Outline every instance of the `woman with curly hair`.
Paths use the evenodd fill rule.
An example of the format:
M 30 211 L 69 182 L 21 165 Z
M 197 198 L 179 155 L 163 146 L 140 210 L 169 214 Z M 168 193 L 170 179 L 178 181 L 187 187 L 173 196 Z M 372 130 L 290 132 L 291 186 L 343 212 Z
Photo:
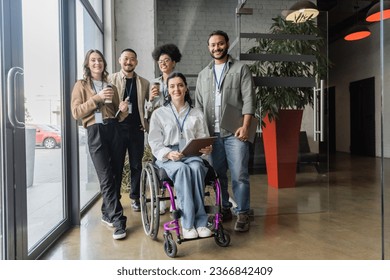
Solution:
M 149 119 L 154 109 L 158 108 L 164 104 L 165 100 L 168 96 L 167 81 L 168 76 L 173 72 L 177 63 L 180 62 L 182 56 L 177 46 L 173 44 L 165 44 L 154 49 L 152 53 L 152 57 L 158 64 L 160 70 L 162 74 L 151 82 L 150 92 L 149 97 L 149 101 L 146 105 L 147 114 Z

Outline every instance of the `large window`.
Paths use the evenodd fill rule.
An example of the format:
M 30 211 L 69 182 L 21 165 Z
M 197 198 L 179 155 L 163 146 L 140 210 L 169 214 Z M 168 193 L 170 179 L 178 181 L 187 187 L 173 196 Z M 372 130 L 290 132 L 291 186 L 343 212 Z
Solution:
M 97 19 L 92 17 L 93 11 L 87 9 L 88 5 L 83 5 L 82 1 L 78 1 L 76 9 L 77 17 L 77 67 L 78 79 L 83 78 L 83 64 L 86 52 L 90 49 L 97 49 L 103 52 L 103 33 L 99 27 L 103 23 Z M 100 189 L 96 173 L 94 168 L 88 151 L 87 136 L 86 130 L 80 124 L 79 129 L 79 148 L 80 170 L 80 193 L 81 209 L 99 193 Z M 102 6 L 101 1 L 91 1 L 97 15 L 101 14 Z
M 0 95 L 0 239 L 0 259 L 35 259 L 61 234 L 78 221 L 79 209 L 84 210 L 86 205 L 99 195 L 99 184 L 86 145 L 85 128 L 79 127 L 79 172 L 75 173 L 64 169 L 73 164 L 74 153 L 72 153 L 74 132 L 67 129 L 70 120 L 73 128 L 74 121 L 67 106 L 70 102 L 70 94 L 75 78 L 82 78 L 82 65 L 86 51 L 93 48 L 103 51 L 103 13 L 102 1 L 74 0 L 70 1 L 52 0 L 0 0 Z M 81 206 L 79 201 L 73 191 L 80 192 Z M 79 189 L 73 183 L 79 179 Z
M 4 207 L 3 203 L 4 199 L 3 193 L 4 187 L 4 183 L 3 172 L 1 171 L 0 174 L 0 260 L 4 260 L 4 250 L 3 246 L 4 242 L 4 232 L 3 227 L 4 229 L 3 219 L 4 213 L 3 211 Z M 0 140 L 0 170 L 2 170 L 3 170 L 3 163 L 2 161 L 3 155 L 1 154 L 4 149 L 3 148 L 3 141 Z M 1 76 L 2 78 L 4 76 L 2 72 L 3 70 L 1 66 L 3 65 L 1 60 L 2 58 L 0 54 L 0 78 Z M 0 47 L 3 46 L 1 30 L 0 33 Z M 0 129 L 0 139 L 3 139 L 3 129 Z M 2 80 L 1 78 L 0 79 L 0 89 L 3 89 Z M 0 22 L 0 30 L 2 29 L 2 25 Z M 2 108 L 2 105 L 0 100 L 0 108 Z
M 103 20 L 103 9 L 102 0 L 89 0 L 89 1 L 93 8 L 95 12 L 101 21 Z
M 62 116 L 61 108 L 60 57 L 59 12 L 58 1 L 46 0 L 30 1 L 26 0 L 22 2 L 23 20 L 23 48 L 25 119 L 26 129 L 26 155 L 28 231 L 28 248 L 30 249 L 64 218 L 63 173 L 61 120 Z M 45 17 L 36 12 L 36 7 L 45 7 Z

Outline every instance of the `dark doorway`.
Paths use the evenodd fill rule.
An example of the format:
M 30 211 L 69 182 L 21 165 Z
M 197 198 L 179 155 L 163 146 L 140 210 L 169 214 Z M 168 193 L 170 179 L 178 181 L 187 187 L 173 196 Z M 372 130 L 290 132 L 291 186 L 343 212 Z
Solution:
M 351 83 L 349 88 L 350 92 L 350 137 L 351 135 L 350 150 L 351 154 L 363 156 L 375 156 L 375 80 L 374 77 L 357 81 Z

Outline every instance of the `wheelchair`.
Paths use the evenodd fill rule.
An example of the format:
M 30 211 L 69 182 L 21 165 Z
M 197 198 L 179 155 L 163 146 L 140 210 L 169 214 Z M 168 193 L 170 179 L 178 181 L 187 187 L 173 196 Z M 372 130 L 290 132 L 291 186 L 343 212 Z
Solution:
M 141 212 L 143 227 L 145 232 L 151 239 L 156 240 L 158 235 L 160 224 L 160 201 L 164 201 L 169 200 L 171 204 L 171 220 L 163 224 L 164 232 L 164 250 L 167 256 L 174 258 L 177 253 L 177 246 L 172 234 L 176 235 L 177 245 L 187 241 L 197 240 L 201 238 L 191 239 L 185 239 L 181 237 L 179 221 L 181 214 L 180 209 L 176 206 L 175 195 L 173 189 L 173 183 L 167 175 L 164 169 L 157 166 L 152 162 L 147 162 L 143 168 L 141 176 L 141 185 L 140 196 Z M 221 187 L 217 176 L 214 170 L 208 162 L 204 160 L 208 170 L 205 181 L 205 191 L 204 202 L 206 213 L 209 215 L 207 227 L 214 233 L 209 237 L 214 237 L 216 244 L 222 247 L 227 247 L 230 243 L 230 236 L 228 232 L 224 230 L 222 225 L 221 202 Z

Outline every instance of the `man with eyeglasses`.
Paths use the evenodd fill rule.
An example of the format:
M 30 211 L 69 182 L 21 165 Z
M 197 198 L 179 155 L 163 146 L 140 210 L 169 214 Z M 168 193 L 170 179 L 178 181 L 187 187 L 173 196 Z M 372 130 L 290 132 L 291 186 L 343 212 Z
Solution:
M 144 115 L 145 102 L 149 99 L 149 81 L 142 77 L 136 74 L 135 69 L 138 63 L 136 51 L 130 49 L 124 49 L 119 58 L 119 63 L 121 66 L 121 70 L 115 73 L 110 77 L 111 81 L 118 89 L 120 99 L 128 102 L 129 114 L 127 118 L 121 123 L 120 128 L 121 135 L 124 142 L 124 150 L 121 151 L 123 158 L 123 167 L 127 150 L 129 160 L 130 170 L 130 197 L 132 200 L 131 206 L 134 212 L 140 212 L 140 183 L 142 168 L 142 161 L 144 150 L 144 143 L 145 133 L 148 129 L 148 125 Z M 121 189 L 121 185 L 117 186 L 119 193 Z

